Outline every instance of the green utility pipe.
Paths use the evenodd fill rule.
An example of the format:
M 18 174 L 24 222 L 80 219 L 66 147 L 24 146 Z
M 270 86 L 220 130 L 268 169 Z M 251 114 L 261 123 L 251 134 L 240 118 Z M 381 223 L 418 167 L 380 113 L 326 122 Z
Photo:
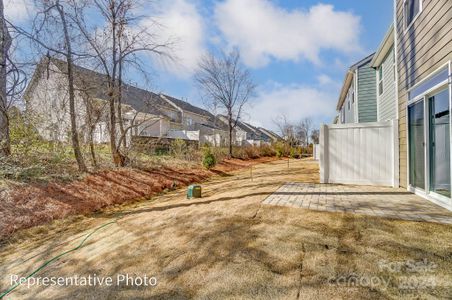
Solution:
M 20 281 L 20 282 L 13 285 L 8 289 L 0 294 L 0 299 L 1 299 L 5 296 L 10 293 L 14 290 L 22 283 L 43 269 L 52 263 L 56 261 L 66 254 L 73 252 L 81 248 L 87 240 L 90 237 L 95 233 L 101 229 L 107 226 L 117 222 L 119 218 L 115 220 L 102 225 L 98 227 L 90 233 L 81 241 L 79 245 L 58 255 L 47 261 L 46 261 L 40 266 Z

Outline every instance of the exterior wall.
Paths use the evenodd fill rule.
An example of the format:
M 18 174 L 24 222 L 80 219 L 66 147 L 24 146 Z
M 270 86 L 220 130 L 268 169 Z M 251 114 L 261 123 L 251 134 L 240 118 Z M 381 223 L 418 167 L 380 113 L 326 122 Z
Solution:
M 388 53 L 381 65 L 380 68 L 382 68 L 383 76 L 383 92 L 380 96 L 378 91 L 379 79 L 377 75 L 377 91 L 378 113 L 378 121 L 385 121 L 395 119 L 397 118 L 396 103 L 396 96 L 395 71 L 394 66 L 395 60 L 394 47 Z M 377 74 L 379 74 L 378 70 Z
M 194 125 L 197 124 L 208 124 L 208 118 L 195 114 L 194 114 L 190 112 L 184 111 L 183 116 L 183 124 L 184 128 L 189 130 L 194 128 Z
M 235 145 L 241 146 L 246 139 L 247 141 L 247 134 L 246 132 L 242 130 L 237 127 L 236 126 L 235 133 Z
M 140 121 L 138 122 L 139 124 L 136 129 L 135 135 L 143 136 L 160 137 L 163 135 L 161 129 L 161 119 L 150 119 L 148 120 Z
M 345 112 L 345 122 L 343 123 L 355 123 L 356 121 L 356 115 L 355 111 L 356 111 L 355 91 L 354 80 L 353 80 L 347 94 L 346 99 L 344 102 L 343 108 Z
M 397 53 L 398 81 L 398 96 L 400 151 L 400 185 L 404 187 L 408 186 L 407 159 L 407 112 L 408 90 L 420 81 L 452 59 L 452 1 L 448 0 L 423 0 L 423 10 L 410 27 L 407 30 L 404 25 L 403 12 L 403 0 L 396 0 L 396 18 L 395 22 Z
M 48 76 L 39 76 L 30 95 L 26 100 L 26 109 L 36 120 L 36 128 L 38 132 L 44 139 L 64 142 L 69 141 L 71 125 L 70 126 L 69 100 L 66 77 L 51 63 L 49 69 Z M 85 126 L 86 108 L 82 98 L 76 92 L 76 97 L 75 102 L 78 131 L 82 133 Z
M 357 95 L 358 103 L 358 123 L 373 122 L 377 121 L 377 107 L 376 84 L 376 74 L 375 70 L 371 67 L 369 63 L 363 66 L 359 67 L 357 71 L 358 77 L 357 81 L 358 81 Z

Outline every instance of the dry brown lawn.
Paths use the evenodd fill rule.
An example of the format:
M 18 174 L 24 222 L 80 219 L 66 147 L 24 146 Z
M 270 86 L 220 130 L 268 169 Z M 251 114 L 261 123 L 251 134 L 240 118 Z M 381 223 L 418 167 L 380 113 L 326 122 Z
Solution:
M 155 276 L 159 282 L 156 287 L 112 286 L 80 287 L 36 286 L 29 288 L 21 286 L 8 296 L 12 299 L 192 299 L 366 299 L 431 298 L 446 299 L 452 297 L 452 226 L 429 223 L 400 221 L 341 213 L 318 212 L 301 209 L 260 205 L 262 201 L 282 184 L 289 181 L 318 182 L 318 167 L 316 161 L 291 161 L 289 170 L 286 161 L 277 161 L 253 167 L 251 181 L 249 169 L 237 171 L 230 175 L 223 174 L 203 184 L 203 199 L 185 200 L 185 190 L 175 191 L 149 200 L 118 208 L 89 217 L 75 217 L 20 232 L 0 249 L 0 291 L 8 289 L 11 274 L 26 275 L 44 261 L 78 244 L 81 238 L 100 225 L 118 218 L 117 222 L 102 229 L 91 236 L 84 247 L 63 257 L 36 275 L 43 277 L 66 277 L 96 275 L 100 277 L 128 274 L 132 276 Z M 425 270 L 414 269 L 415 262 Z

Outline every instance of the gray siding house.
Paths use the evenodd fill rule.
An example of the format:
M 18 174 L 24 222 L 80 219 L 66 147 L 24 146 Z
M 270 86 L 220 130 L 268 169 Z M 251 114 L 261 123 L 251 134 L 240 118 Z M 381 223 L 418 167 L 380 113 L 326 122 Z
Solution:
M 373 122 L 377 121 L 377 107 L 376 84 L 376 73 L 370 64 L 375 54 L 372 54 L 350 67 L 345 77 L 344 82 L 336 108 L 338 113 L 337 123 L 341 124 L 352 123 L 358 123 Z

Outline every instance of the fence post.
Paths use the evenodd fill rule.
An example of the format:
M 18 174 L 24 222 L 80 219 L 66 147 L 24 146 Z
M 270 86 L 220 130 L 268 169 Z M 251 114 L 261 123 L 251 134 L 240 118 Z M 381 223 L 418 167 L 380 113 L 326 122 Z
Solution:
M 319 147 L 320 145 L 320 183 L 328 183 L 329 179 L 329 163 L 328 158 L 329 160 L 328 137 L 328 126 L 324 124 L 322 124 L 320 128 Z
M 399 162 L 399 128 L 398 119 L 393 119 L 391 125 L 392 125 L 393 139 L 393 187 L 398 188 L 400 183 L 399 180 L 399 167 L 400 169 Z

